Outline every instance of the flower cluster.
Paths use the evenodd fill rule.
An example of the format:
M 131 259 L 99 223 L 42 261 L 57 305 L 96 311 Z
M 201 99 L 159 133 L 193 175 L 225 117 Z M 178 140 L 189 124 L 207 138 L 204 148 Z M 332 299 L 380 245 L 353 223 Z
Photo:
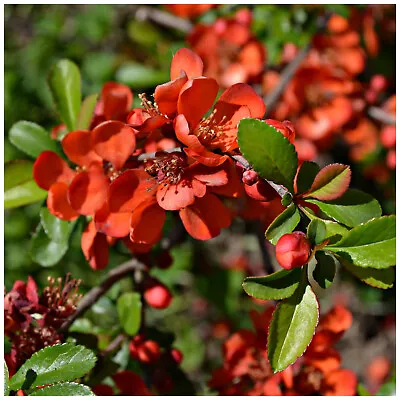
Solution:
M 82 215 L 91 218 L 82 236 L 82 250 L 93 269 L 103 269 L 108 263 L 108 247 L 121 238 L 132 252 L 147 252 L 161 237 L 167 211 L 176 211 L 188 233 L 196 239 L 206 240 L 217 236 L 223 228 L 228 227 L 236 215 L 244 216 L 251 210 L 258 219 L 272 219 L 282 210 L 277 194 L 262 180 L 245 178 L 247 171 L 230 158 L 238 152 L 237 134 L 238 124 L 242 118 L 263 118 L 266 106 L 260 96 L 247 84 L 239 83 L 230 86 L 218 96 L 219 86 L 214 78 L 203 76 L 203 63 L 200 57 L 190 50 L 183 48 L 176 53 L 171 63 L 171 81 L 156 87 L 153 101 L 141 94 L 142 107 L 132 109 L 132 93 L 126 86 L 110 82 L 104 85 L 88 130 L 78 130 L 67 133 L 61 140 L 63 150 L 73 167 L 55 152 L 47 151 L 41 153 L 34 164 L 33 174 L 37 184 L 48 192 L 47 205 L 50 212 L 61 219 L 71 221 Z M 293 142 L 294 127 L 287 121 L 265 120 Z M 253 200 L 260 204 L 254 207 Z
M 303 356 L 283 371 L 273 374 L 268 360 L 267 349 L 268 326 L 275 307 L 268 307 L 261 314 L 253 310 L 250 313 L 255 331 L 244 329 L 239 330 L 226 340 L 223 345 L 224 366 L 215 370 L 209 384 L 211 388 L 217 390 L 220 395 L 263 395 L 267 396 L 292 395 L 356 395 L 357 376 L 351 371 L 341 368 L 341 361 L 340 354 L 333 346 L 350 327 L 352 322 L 352 315 L 345 307 L 337 305 L 322 317 L 316 333 Z
M 39 295 L 37 286 L 32 277 L 28 277 L 28 282 L 16 281 L 10 292 L 5 294 L 4 304 L 5 335 L 11 340 L 11 353 L 4 355 L 11 374 L 14 374 L 19 367 L 36 352 L 45 347 L 59 343 L 63 340 L 63 335 L 57 332 L 63 323 L 75 310 L 80 298 L 77 291 L 80 282 L 67 276 L 64 282 L 61 278 L 48 278 L 49 285 L 43 289 L 42 294 Z

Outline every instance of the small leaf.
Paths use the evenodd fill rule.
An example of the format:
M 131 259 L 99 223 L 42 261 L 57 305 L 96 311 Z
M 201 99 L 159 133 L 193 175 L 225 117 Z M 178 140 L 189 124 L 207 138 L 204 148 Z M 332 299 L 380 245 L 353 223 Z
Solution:
M 371 396 L 371 395 L 368 391 L 363 385 L 359 383 L 357 386 L 357 392 L 358 396 Z
M 41 221 L 42 226 L 49 239 L 58 243 L 64 243 L 68 241 L 70 235 L 72 224 L 71 222 L 61 220 L 49 212 L 49 211 L 46 207 L 42 207 L 40 211 L 40 215 Z
M 280 302 L 274 311 L 271 323 L 269 328 L 268 343 L 268 355 L 271 366 L 274 372 L 282 371 L 294 362 L 299 357 L 303 354 L 313 337 L 319 316 L 319 308 L 317 299 L 309 284 L 302 284 L 291 297 Z
M 12 126 L 9 132 L 9 139 L 12 144 L 25 153 L 34 158 L 38 157 L 40 153 L 46 150 L 50 150 L 55 152 L 60 153 L 57 144 L 57 142 L 51 139 L 49 133 L 39 125 L 32 122 L 24 121 L 19 121 Z
M 45 387 L 35 391 L 28 395 L 30 396 L 94 396 L 94 394 L 88 386 L 80 384 L 73 382 L 67 382 L 63 383 L 58 383 L 54 385 Z
M 345 165 L 335 163 L 337 164 L 331 164 L 323 168 L 316 176 L 308 193 L 304 194 L 303 197 L 306 198 L 310 197 L 321 200 L 332 200 L 340 197 L 345 193 L 349 186 L 351 178 L 351 171 L 349 167 Z
M 325 247 L 326 249 L 332 251 L 353 264 L 362 267 L 369 267 L 377 269 L 387 268 L 396 264 L 396 215 L 391 215 L 374 219 L 364 224 L 358 226 L 352 229 L 338 242 L 333 245 Z
M 317 219 L 313 219 L 308 226 L 307 231 L 307 236 L 311 241 L 314 244 L 319 244 L 323 242 L 326 236 L 326 227 L 325 223 L 321 220 Z
M 116 73 L 116 77 L 117 81 L 135 88 L 147 88 L 155 86 L 164 82 L 168 80 L 169 76 L 168 71 L 159 70 L 155 70 L 152 68 L 139 63 L 131 62 L 126 63 L 122 64 Z
M 25 390 L 35 387 L 63 381 L 73 380 L 81 377 L 90 371 L 94 366 L 96 361 L 96 357 L 93 352 L 80 345 L 75 345 L 68 343 L 46 347 L 33 355 L 30 359 L 26 361 L 13 377 L 10 379 L 10 388 L 15 391 L 19 389 L 24 385 Z
M 322 252 L 317 250 L 315 256 L 317 263 L 315 268 L 313 272 L 313 277 L 314 279 L 322 289 L 326 289 L 330 287 L 334 279 L 336 271 L 336 266 L 334 257 L 327 253 Z
M 91 122 L 98 97 L 98 94 L 95 93 L 86 97 L 83 101 L 80 110 L 78 118 L 77 127 L 78 130 L 88 130 Z
M 60 115 L 62 120 L 66 125 L 69 131 L 77 130 L 77 124 L 81 101 L 81 79 L 79 69 L 75 63 L 67 59 L 64 59 L 57 62 L 52 68 L 49 74 L 48 81 L 56 107 Z
M 301 269 L 296 268 L 291 270 L 280 270 L 267 276 L 257 277 L 246 277 L 242 285 L 244 290 L 248 295 L 261 300 L 281 300 L 290 297 L 295 291 L 299 284 L 301 276 Z
M 7 190 L 4 194 L 4 209 L 14 208 L 33 203 L 45 199 L 47 196 L 47 191 L 44 190 L 38 187 L 35 181 L 33 180 L 26 181 L 14 187 Z
M 354 275 L 354 276 L 370 286 L 375 287 L 381 289 L 388 289 L 393 287 L 395 277 L 394 268 L 392 267 L 385 269 L 364 268 L 356 266 L 352 264 L 344 259 L 339 257 L 339 261 L 341 265 Z
M 297 188 L 296 193 L 301 193 L 305 192 L 310 189 L 315 177 L 318 173 L 320 169 L 317 163 L 308 161 L 304 161 L 301 165 L 298 171 L 296 178 L 296 186 Z
M 4 362 L 4 396 L 8 396 L 10 391 L 9 382 L 9 373 L 7 365 L 5 361 Z
M 24 160 L 14 160 L 3 165 L 5 169 L 4 174 L 4 192 L 20 184 L 28 181 L 33 179 L 32 171 L 33 165 L 32 161 Z
M 273 127 L 259 120 L 246 118 L 240 121 L 238 132 L 238 141 L 240 149 L 243 155 L 259 175 L 266 179 L 285 186 L 290 191 L 293 193 L 293 181 L 296 174 L 298 163 L 297 154 L 293 145 L 278 131 Z
M 275 219 L 270 225 L 265 233 L 266 238 L 273 244 L 275 245 L 282 235 L 292 232 L 300 221 L 300 214 L 298 208 L 293 204 L 292 204 L 279 215 Z
M 30 254 L 33 261 L 45 267 L 53 266 L 60 261 L 67 251 L 69 246 L 68 241 L 64 242 L 57 242 L 50 239 L 46 234 L 41 224 L 39 228 L 34 235 L 31 242 Z
M 349 227 L 353 227 L 361 224 L 373 218 L 381 216 L 382 211 L 378 201 L 368 194 L 358 190 L 353 189 L 349 189 L 343 196 L 337 199 L 329 201 L 322 201 L 314 199 L 307 199 L 307 202 L 315 204 L 327 215 L 337 221 Z
M 138 331 L 140 327 L 141 323 L 141 308 L 142 306 L 141 301 L 140 294 L 131 292 L 132 293 L 123 293 L 118 299 L 117 304 L 117 308 L 120 322 L 124 330 L 127 334 L 131 336 L 135 335 Z

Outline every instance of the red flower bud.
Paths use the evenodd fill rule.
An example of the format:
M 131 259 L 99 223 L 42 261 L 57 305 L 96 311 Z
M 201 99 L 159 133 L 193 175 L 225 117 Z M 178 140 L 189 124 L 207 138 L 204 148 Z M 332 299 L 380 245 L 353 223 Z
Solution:
M 262 201 L 266 202 L 270 201 L 274 199 L 278 196 L 276 192 L 266 181 L 262 180 L 258 180 L 256 183 L 250 186 L 248 185 L 244 185 L 245 190 L 248 196 L 258 201 Z
M 177 364 L 179 364 L 181 363 L 183 359 L 183 355 L 181 351 L 177 349 L 171 349 L 170 353 L 172 358 L 176 361 Z
M 295 139 L 295 132 L 293 124 L 290 121 L 286 120 L 281 122 L 273 119 L 266 119 L 265 121 L 268 125 L 272 126 L 279 131 L 293 144 Z
M 290 234 L 286 234 L 281 237 L 278 241 L 276 247 L 276 257 L 279 264 L 285 269 L 289 270 L 303 265 L 307 262 L 311 250 L 311 246 L 309 241 L 304 233 L 299 231 L 297 231 Z
M 242 182 L 247 185 L 251 185 L 250 186 L 254 184 L 258 181 L 259 177 L 257 173 L 253 170 L 246 170 L 248 171 L 244 171 L 242 178 Z
M 152 340 L 147 340 L 142 344 L 137 347 L 137 357 L 141 362 L 146 363 L 152 363 L 156 362 L 159 358 L 161 353 L 160 350 L 158 343 Z
M 160 282 L 155 279 L 147 288 L 144 292 L 144 298 L 149 305 L 154 308 L 161 309 L 167 308 L 170 304 L 172 300 L 172 295 L 167 287 Z
M 396 151 L 397 150 L 393 149 L 389 151 L 386 158 L 386 163 L 388 167 L 388 168 L 393 169 L 397 168 L 396 167 Z
M 396 127 L 391 125 L 388 125 L 383 128 L 380 134 L 381 142 L 384 147 L 389 149 L 390 148 L 395 147 L 396 143 Z

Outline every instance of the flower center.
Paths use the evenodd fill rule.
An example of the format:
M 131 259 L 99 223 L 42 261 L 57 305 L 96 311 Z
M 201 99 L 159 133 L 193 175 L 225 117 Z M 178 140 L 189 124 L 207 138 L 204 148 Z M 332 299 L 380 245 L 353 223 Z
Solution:
M 146 95 L 147 94 L 143 93 L 138 95 L 141 101 L 141 105 L 145 112 L 149 114 L 151 118 L 152 117 L 163 115 L 159 110 L 157 103 L 155 101 L 153 102 L 147 99 Z
M 182 178 L 187 162 L 186 156 L 180 152 L 174 152 L 170 153 L 162 153 L 159 155 L 156 154 L 156 158 L 150 161 L 150 164 L 145 168 L 146 172 L 152 176 L 156 177 L 159 184 L 163 183 L 165 187 L 169 184 L 177 184 Z
M 218 121 L 216 115 L 217 110 L 215 108 L 213 111 L 207 118 L 203 118 L 195 129 L 194 133 L 198 138 L 201 143 L 206 147 L 211 145 L 213 141 L 223 135 L 227 128 L 226 123 L 228 117 L 224 116 Z

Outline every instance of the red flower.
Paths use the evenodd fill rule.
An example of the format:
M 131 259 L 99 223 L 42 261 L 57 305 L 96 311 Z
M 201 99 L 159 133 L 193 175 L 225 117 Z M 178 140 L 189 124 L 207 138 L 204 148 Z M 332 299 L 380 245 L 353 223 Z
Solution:
M 190 18 L 195 17 L 204 13 L 210 9 L 214 7 L 217 7 L 217 5 L 207 4 L 165 4 L 164 6 L 171 12 L 176 15 L 180 17 L 185 17 Z

